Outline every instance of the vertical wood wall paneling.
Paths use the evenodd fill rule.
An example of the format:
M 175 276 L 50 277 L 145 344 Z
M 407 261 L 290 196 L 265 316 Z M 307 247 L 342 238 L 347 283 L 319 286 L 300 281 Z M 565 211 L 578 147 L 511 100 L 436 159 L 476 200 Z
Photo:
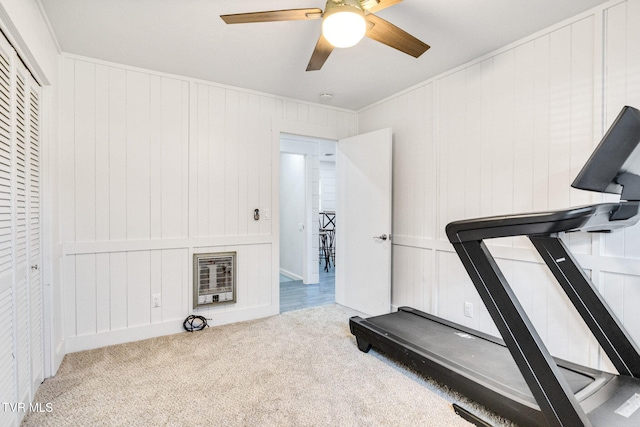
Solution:
M 102 333 L 111 330 L 112 302 L 112 298 L 111 263 L 110 254 L 106 253 L 96 254 L 96 302 L 96 333 Z
M 548 183 L 549 175 L 550 114 L 550 69 L 549 65 L 550 57 L 550 35 L 546 34 L 533 40 L 534 48 L 533 73 L 534 77 L 534 91 L 532 101 L 534 106 L 533 153 L 533 167 L 532 210 L 537 211 L 543 211 L 549 209 L 549 187 Z
M 75 211 L 76 241 L 94 241 L 96 237 L 96 91 L 81 90 L 86 87 L 96 87 L 96 66 L 90 63 L 77 61 L 75 65 L 75 115 L 74 119 L 75 127 L 75 195 Z
M 595 25 L 595 16 L 590 16 L 571 25 L 572 56 L 571 64 L 571 154 L 569 168 L 569 178 L 570 182 L 576 177 L 593 150 L 593 142 L 599 138 L 594 135 L 595 77 L 597 72 L 594 59 L 595 47 L 594 39 Z M 570 236 L 568 240 L 571 250 L 575 253 L 591 253 L 592 237 L 586 233 L 579 233 Z M 589 192 L 570 188 L 569 204 L 573 206 L 588 204 L 592 199 L 592 194 Z
M 128 240 L 146 239 L 150 237 L 150 103 L 150 76 L 141 72 L 127 71 L 126 78 L 126 130 L 127 182 L 126 195 L 127 205 L 126 234 Z
M 224 160 L 225 174 L 225 193 L 224 206 L 225 212 L 224 235 L 239 235 L 239 202 L 240 198 L 239 189 L 239 132 L 240 126 L 239 96 L 237 91 L 227 90 L 226 101 L 225 156 Z
M 127 208 L 128 161 L 135 165 L 136 159 L 127 159 L 127 146 L 128 142 L 126 125 L 127 121 L 127 74 L 125 70 L 109 67 L 109 114 L 103 118 L 108 120 L 109 150 L 109 240 L 127 240 Z M 117 288 L 112 290 L 117 292 Z
M 253 209 L 249 210 L 248 189 L 248 183 L 250 178 L 248 175 L 249 171 L 247 166 L 248 160 L 248 142 L 247 140 L 249 124 L 245 122 L 248 115 L 248 94 L 243 92 L 239 92 L 238 101 L 238 120 L 237 163 L 238 185 L 237 189 L 238 201 L 238 230 L 237 234 L 242 235 L 247 235 L 248 231 L 249 217 L 253 222 Z
M 198 172 L 189 174 L 189 199 L 190 221 L 189 237 L 194 239 L 196 235 L 208 234 L 208 215 L 207 217 L 209 195 L 207 191 L 208 185 L 208 172 L 203 166 L 207 164 L 209 153 L 208 137 L 209 131 L 209 124 L 206 118 L 208 103 L 208 91 L 199 90 L 201 85 L 193 83 L 190 88 L 190 111 L 195 111 L 194 116 L 190 123 L 191 138 L 189 140 L 189 170 Z
M 159 76 L 150 75 L 149 80 L 149 172 L 150 176 L 149 180 L 150 226 L 150 234 L 148 237 L 152 239 L 158 239 L 162 238 L 163 224 L 163 195 L 164 178 L 163 165 L 165 133 L 170 127 L 164 122 L 165 116 L 165 109 L 163 104 L 164 98 L 163 94 L 164 88 L 163 79 Z
M 95 241 L 106 241 L 110 239 L 111 209 L 112 196 L 111 191 L 111 140 L 110 125 L 111 121 L 110 110 L 110 92 L 112 88 L 110 82 L 110 69 L 103 65 L 96 65 L 95 72 L 96 93 L 95 108 L 95 192 L 96 196 L 95 203 Z M 96 333 L 109 331 L 111 322 L 110 303 L 111 294 L 110 289 L 110 266 L 108 254 L 96 254 L 95 259 L 95 284 L 96 288 L 95 303 Z M 113 196 L 122 198 L 121 194 Z
M 95 65 L 95 114 L 94 118 L 95 126 L 94 130 L 95 146 L 95 167 L 94 171 L 95 177 L 95 241 L 105 241 L 110 239 L 110 215 L 111 199 L 110 176 L 110 136 L 110 105 L 109 101 L 110 89 L 110 69 L 103 65 Z
M 162 321 L 175 320 L 183 320 L 185 316 L 187 302 L 185 293 L 191 284 L 188 280 L 188 270 L 192 267 L 188 259 L 188 251 L 185 249 L 170 249 L 161 251 L 160 270 L 161 268 L 161 287 L 160 292 L 162 296 L 161 305 Z
M 480 143 L 481 147 L 480 160 L 480 215 L 485 216 L 492 215 L 493 211 L 493 152 L 494 148 L 493 144 L 494 134 L 493 123 L 495 123 L 494 102 L 495 83 L 494 74 L 494 63 L 493 58 L 489 58 L 481 62 L 482 78 L 481 101 L 480 107 L 481 125 Z
M 423 97 L 424 97 L 424 111 L 422 115 L 416 117 L 416 119 L 424 124 L 423 134 L 418 136 L 424 141 L 425 149 L 422 157 L 424 166 L 424 193 L 422 197 L 424 216 L 420 218 L 421 222 L 422 236 L 428 239 L 434 239 L 437 235 L 435 231 L 437 212 L 437 208 L 433 200 L 436 200 L 437 190 L 437 180 L 438 162 L 437 149 L 434 136 L 435 132 L 434 118 L 435 114 L 434 107 L 434 84 L 432 83 L 425 86 Z M 433 262 L 429 263 L 433 268 Z
M 151 320 L 151 251 L 131 251 L 127 253 L 127 308 L 127 327 L 132 327 L 150 324 Z
M 76 288 L 76 297 L 77 305 L 76 309 L 77 323 L 77 335 L 92 335 L 96 333 L 97 329 L 97 319 L 96 315 L 98 302 L 96 296 L 96 254 L 77 255 L 75 264 L 76 268 L 75 274 L 77 279 Z
M 161 295 L 159 307 L 154 307 L 152 302 L 150 306 L 150 323 L 153 324 L 162 322 L 162 312 L 163 308 L 162 303 L 162 278 L 164 270 L 163 256 L 165 251 L 163 250 L 154 250 L 150 252 L 150 301 L 153 301 L 154 295 Z
M 66 333 L 74 350 L 93 347 L 92 335 L 102 335 L 98 342 L 116 342 L 132 335 L 126 330 L 136 327 L 149 327 L 150 335 L 167 329 L 150 328 L 161 324 L 176 325 L 190 312 L 192 291 L 191 257 L 194 252 L 234 250 L 238 251 L 238 303 L 206 309 L 217 316 L 213 323 L 225 323 L 269 312 L 254 309 L 273 307 L 278 290 L 272 265 L 273 253 L 270 243 L 227 244 L 239 236 L 250 242 L 252 236 L 271 234 L 272 220 L 253 221 L 253 208 L 271 209 L 272 173 L 271 120 L 283 117 L 285 101 L 273 97 L 102 63 L 83 58 L 64 58 L 62 80 L 66 90 L 62 97 L 65 155 L 61 157 L 62 180 L 70 191 L 63 195 L 64 239 L 64 282 Z M 287 104 L 288 114 L 296 113 L 296 120 L 356 131 L 356 114 L 294 102 Z M 218 237 L 226 244 L 203 247 L 198 245 L 199 238 L 215 242 Z M 160 307 L 150 307 L 155 294 L 161 295 Z M 112 249 L 129 243 L 135 250 Z
M 126 329 L 129 323 L 128 314 L 128 293 L 129 293 L 127 277 L 128 267 L 128 258 L 126 252 L 109 253 L 110 281 L 110 312 L 111 330 L 117 330 Z
M 466 125 L 462 127 L 465 133 L 464 139 L 467 143 L 467 148 L 459 153 L 464 167 L 459 167 L 459 172 L 464 180 L 464 189 L 462 193 L 452 197 L 463 198 L 464 208 L 464 215 L 467 219 L 480 216 L 481 182 L 480 178 L 482 167 L 479 161 L 481 155 L 482 143 L 478 137 L 481 133 L 482 125 L 481 105 L 482 101 L 482 64 L 476 64 L 465 69 L 465 83 L 466 95 L 464 104 L 459 107 L 464 110 L 464 114 L 461 118 Z
M 264 206 L 260 204 L 261 182 L 259 173 L 261 164 L 260 149 L 261 145 L 270 145 L 268 144 L 263 144 L 263 140 L 260 136 L 260 130 L 258 126 L 253 125 L 245 126 L 246 130 L 246 158 L 247 188 L 247 205 L 245 214 L 248 219 L 247 235 L 260 235 L 261 221 L 255 221 L 253 218 L 253 210 L 257 208 L 264 209 Z M 254 94 L 249 94 L 248 101 L 247 110 L 245 114 L 248 118 L 259 116 L 259 96 Z
M 549 208 L 556 209 L 566 207 L 569 196 L 570 171 L 566 163 L 571 154 L 571 58 L 571 26 L 566 26 L 550 34 L 550 141 L 549 164 Z
M 511 49 L 494 57 L 494 76 L 495 80 L 494 93 L 494 121 L 492 125 L 494 132 L 494 156 L 492 160 L 492 209 L 495 214 L 499 212 L 513 212 L 514 188 L 514 140 L 514 81 L 515 75 L 514 62 L 515 50 Z
M 531 41 L 515 48 L 514 53 L 514 111 L 513 138 L 514 147 L 513 156 L 514 183 L 513 200 L 513 212 L 528 212 L 533 211 L 533 180 L 534 172 L 533 165 L 535 140 L 534 139 L 535 113 L 534 115 L 535 103 L 531 101 L 535 99 L 535 42 Z M 529 240 L 525 237 L 515 237 L 513 246 L 520 247 L 529 247 Z
M 226 109 L 227 101 L 227 91 L 222 89 L 204 86 L 203 90 L 208 91 L 209 99 L 208 115 L 209 133 L 208 145 L 209 149 L 209 164 L 203 166 L 209 169 L 208 193 L 209 197 L 208 203 L 209 209 L 209 233 L 199 235 L 218 236 L 224 236 L 227 213 L 226 205 L 227 195 L 226 175 L 225 164 L 227 145 L 225 138 L 227 125 Z

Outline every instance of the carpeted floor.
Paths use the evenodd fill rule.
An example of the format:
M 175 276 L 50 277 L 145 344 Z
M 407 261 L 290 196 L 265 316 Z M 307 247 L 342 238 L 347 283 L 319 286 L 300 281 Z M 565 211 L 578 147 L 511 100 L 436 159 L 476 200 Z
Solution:
M 366 354 L 359 351 L 348 327 L 348 317 L 358 313 L 334 304 L 321 307 L 295 311 L 264 319 L 211 328 L 192 333 L 184 333 L 66 355 L 57 375 L 45 381 L 37 391 L 36 402 L 50 405 L 52 412 L 29 413 L 22 426 L 354 426 L 470 426 L 455 414 L 445 394 L 437 391 L 425 380 L 374 352 Z

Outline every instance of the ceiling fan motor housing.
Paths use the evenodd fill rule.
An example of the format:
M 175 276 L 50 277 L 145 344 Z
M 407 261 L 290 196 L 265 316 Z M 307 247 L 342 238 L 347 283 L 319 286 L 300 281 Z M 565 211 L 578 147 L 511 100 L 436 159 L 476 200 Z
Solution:
M 380 3 L 380 0 L 360 0 L 360 3 L 363 9 L 367 10 L 372 8 L 376 6 Z

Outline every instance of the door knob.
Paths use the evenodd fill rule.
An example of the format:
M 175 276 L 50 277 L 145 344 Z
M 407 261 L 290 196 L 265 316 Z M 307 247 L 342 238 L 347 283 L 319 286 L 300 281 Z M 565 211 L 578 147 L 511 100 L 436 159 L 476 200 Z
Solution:
M 384 241 L 387 240 L 387 235 L 385 234 L 383 234 L 379 236 L 374 236 L 374 239 L 379 239 Z

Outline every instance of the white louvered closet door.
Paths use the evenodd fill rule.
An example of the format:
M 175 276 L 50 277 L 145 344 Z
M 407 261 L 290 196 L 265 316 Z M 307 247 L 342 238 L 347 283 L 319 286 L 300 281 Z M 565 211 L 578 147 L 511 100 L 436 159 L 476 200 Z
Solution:
M 28 267 L 28 228 L 27 219 L 28 147 L 28 71 L 18 62 L 15 67 L 14 147 L 15 209 L 15 267 L 17 326 L 16 330 L 18 387 L 18 393 L 19 401 L 29 401 L 29 394 L 31 382 L 30 363 L 30 298 L 27 273 Z
M 0 34 L 0 401 L 11 404 L 24 403 L 28 407 L 43 377 L 43 307 L 40 274 L 41 255 L 40 240 L 40 88 L 4 37 Z M 0 426 L 17 426 L 25 415 L 24 411 L 0 411 Z
M 12 162 L 12 126 L 13 119 L 12 108 L 12 61 L 13 55 L 11 46 L 7 43 L 4 37 L 0 37 L 0 402 L 16 402 L 16 368 L 14 356 L 15 344 L 15 322 L 16 306 L 13 282 L 13 273 L 14 269 L 12 241 L 13 237 L 12 192 L 13 179 Z M 0 411 L 0 425 L 12 425 L 15 421 L 16 415 L 8 411 Z
M 30 325 L 31 367 L 32 394 L 42 381 L 44 372 L 43 325 L 43 298 L 40 269 L 42 258 L 41 252 L 40 201 L 40 100 L 41 91 L 40 87 L 34 79 L 29 76 L 29 143 L 28 154 L 29 168 L 28 191 L 29 269 Z

